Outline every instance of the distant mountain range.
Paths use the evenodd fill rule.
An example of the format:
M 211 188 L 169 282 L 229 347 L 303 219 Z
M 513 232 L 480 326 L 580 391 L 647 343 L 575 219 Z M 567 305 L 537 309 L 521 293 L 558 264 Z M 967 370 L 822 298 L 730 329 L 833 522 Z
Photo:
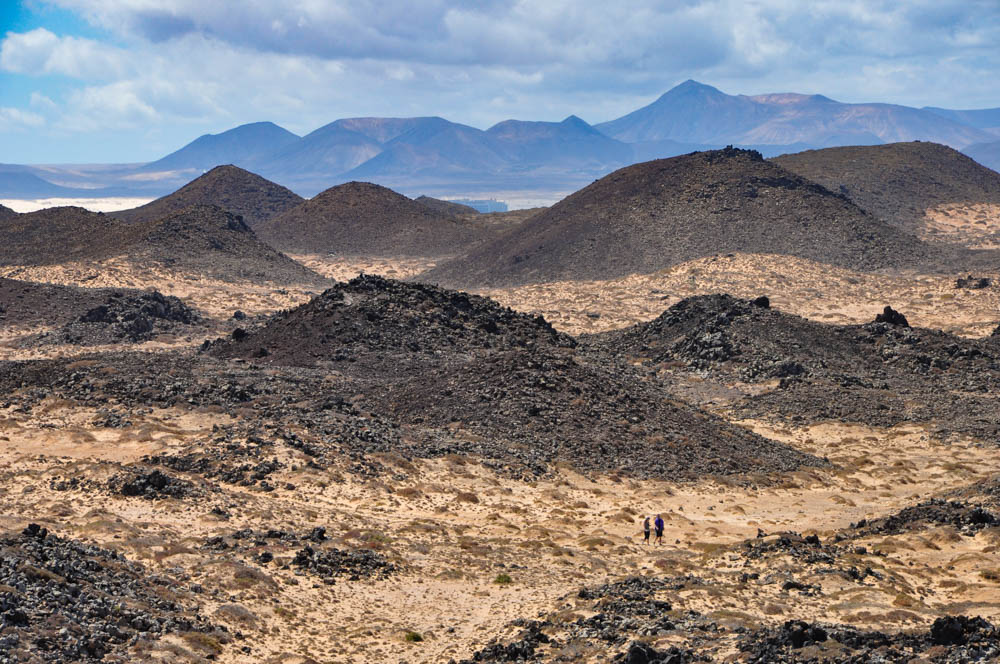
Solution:
M 437 117 L 399 118 L 354 118 L 337 120 L 301 137 L 267 121 L 248 124 L 217 134 L 205 135 L 157 161 L 138 165 L 60 168 L 0 165 L 0 198 L 60 196 L 162 195 L 219 164 L 233 164 L 257 173 L 308 197 L 333 185 L 352 180 L 374 181 L 408 194 L 461 195 L 499 191 L 562 191 L 575 189 L 615 169 L 632 163 L 730 145 L 756 149 L 769 156 L 818 148 L 918 140 L 940 143 L 959 149 L 993 170 L 1000 170 L 1000 109 L 960 110 L 927 107 L 921 109 L 889 104 L 845 104 L 820 95 L 792 94 L 728 95 L 713 87 L 689 80 L 671 89 L 651 104 L 612 121 L 591 125 L 573 115 L 558 123 L 508 120 L 483 130 Z

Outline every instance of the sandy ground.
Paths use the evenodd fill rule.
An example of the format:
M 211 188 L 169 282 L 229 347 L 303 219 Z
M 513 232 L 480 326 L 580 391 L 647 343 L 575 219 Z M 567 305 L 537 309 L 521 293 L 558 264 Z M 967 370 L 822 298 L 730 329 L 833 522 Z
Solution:
M 929 209 L 925 214 L 920 234 L 923 240 L 958 243 L 977 249 L 993 249 L 1000 248 L 1000 204 L 948 204 Z
M 816 533 L 824 538 L 860 519 L 884 514 L 1000 470 L 1000 450 L 968 443 L 941 444 L 919 428 L 876 429 L 829 423 L 794 429 L 757 422 L 743 423 L 759 432 L 832 460 L 834 469 L 808 469 L 776 478 L 772 485 L 738 486 L 725 480 L 691 484 L 582 476 L 567 468 L 534 483 L 505 479 L 461 458 L 418 461 L 385 457 L 392 475 L 368 480 L 337 472 L 309 470 L 302 464 L 279 473 L 275 492 L 212 483 L 204 498 L 153 500 L 109 496 L 103 489 L 55 491 L 53 482 L 78 476 L 99 482 L 146 454 L 183 449 L 229 418 L 158 410 L 122 429 L 95 429 L 93 412 L 52 401 L 30 415 L 0 410 L 1 527 L 17 529 L 34 520 L 60 534 L 91 539 L 157 569 L 183 569 L 204 591 L 192 594 L 212 618 L 244 633 L 254 662 L 441 662 L 470 655 L 515 619 L 557 609 L 578 588 L 634 574 L 695 574 L 716 584 L 679 593 L 683 608 L 742 622 L 811 618 L 891 629 L 929 623 L 939 614 L 970 606 L 986 618 L 1000 618 L 1000 593 L 981 572 L 998 568 L 997 529 L 964 538 L 942 527 L 919 533 L 858 541 L 887 555 L 859 556 L 858 562 L 881 572 L 881 581 L 859 587 L 838 577 L 810 575 L 790 560 L 770 561 L 767 571 L 823 586 L 823 594 L 807 598 L 791 597 L 776 584 L 735 588 L 734 573 L 752 570 L 738 560 L 739 544 L 759 531 Z M 321 525 L 340 547 L 373 547 L 403 569 L 399 575 L 385 581 L 339 581 L 332 586 L 272 565 L 258 565 L 243 554 L 202 549 L 205 538 L 246 528 L 306 531 Z M 662 513 L 667 524 L 663 546 L 641 545 L 642 515 Z M 296 553 L 275 542 L 252 552 L 271 551 L 280 562 Z M 218 661 L 243 663 L 249 656 L 230 647 Z M 224 521 L 210 512 L 213 507 L 224 507 L 232 516 Z M 513 583 L 501 586 L 493 582 L 499 573 L 509 573 Z M 423 642 L 406 642 L 406 632 L 420 633 Z
M 653 274 L 635 275 L 613 280 L 555 282 L 511 288 L 476 291 L 516 310 L 543 315 L 558 329 L 573 334 L 602 332 L 657 318 L 666 308 L 687 297 L 721 292 L 751 299 L 766 294 L 775 308 L 822 322 L 849 324 L 870 322 L 887 304 L 906 315 L 911 325 L 935 328 L 970 337 L 987 336 L 1000 322 L 1000 272 L 974 276 L 993 278 L 990 288 L 975 290 L 955 288 L 957 275 L 894 275 L 862 273 L 787 256 L 759 254 L 730 254 L 695 260 Z M 316 272 L 343 281 L 363 272 L 408 279 L 433 266 L 435 262 L 410 259 L 370 258 L 339 259 L 332 256 L 294 256 Z
M 227 317 L 238 309 L 247 314 L 268 313 L 302 304 L 318 292 L 315 285 L 279 285 L 234 283 L 200 277 L 155 266 L 138 266 L 125 260 L 114 258 L 103 261 L 68 263 L 52 266 L 0 267 L 0 276 L 28 281 L 96 288 L 111 288 L 154 289 L 164 294 L 178 297 L 212 316 Z
M 494 289 L 481 292 L 515 309 L 544 315 L 555 327 L 573 334 L 601 332 L 653 319 L 681 299 L 696 295 L 724 293 L 746 298 L 768 295 L 774 308 L 822 322 L 846 324 L 868 323 L 888 304 L 905 315 L 911 325 L 941 329 L 964 336 L 977 337 L 989 334 L 1000 321 L 1000 273 L 975 275 L 994 279 L 991 287 L 978 290 L 956 289 L 956 276 L 922 275 L 888 275 L 861 273 L 786 256 L 737 254 L 695 260 L 650 275 L 637 275 L 606 281 L 548 283 L 509 289 Z
M 27 200 L 17 199 L 0 199 L 0 204 L 20 213 L 33 212 L 44 208 L 68 206 L 82 207 L 95 212 L 109 212 L 134 208 L 145 204 L 155 199 L 149 198 L 139 198 L 110 197 L 106 198 L 52 198 Z
M 788 557 L 750 563 L 739 555 L 743 539 L 788 530 L 827 538 L 860 519 L 883 515 L 1000 472 L 1000 448 L 967 441 L 944 443 L 917 425 L 880 429 L 828 422 L 792 426 L 761 421 L 741 422 L 761 434 L 830 460 L 832 468 L 808 469 L 756 483 L 711 480 L 690 484 L 601 476 L 583 477 L 566 466 L 537 482 L 512 481 L 462 457 L 422 460 L 382 457 L 390 472 L 374 479 L 351 475 L 345 468 L 311 469 L 299 453 L 287 448 L 271 493 L 173 472 L 205 489 L 200 497 L 154 501 L 109 495 L 106 479 L 144 456 L 203 444 L 215 426 L 230 422 L 227 414 L 153 410 L 120 430 L 98 427 L 94 410 L 52 400 L 28 412 L 0 407 L 0 529 L 17 530 L 34 521 L 59 534 L 94 541 L 184 580 L 182 589 L 212 619 L 244 634 L 217 657 L 219 662 L 440 662 L 464 658 L 506 630 L 509 621 L 572 608 L 576 589 L 636 574 L 696 574 L 710 583 L 681 590 L 671 600 L 679 610 L 698 610 L 728 624 L 778 623 L 794 618 L 832 621 L 887 630 L 926 625 L 943 613 L 969 613 L 1000 621 L 1000 528 L 966 537 L 947 527 L 860 540 L 869 552 L 850 559 L 882 576 L 861 586 L 807 569 Z M 559 328 L 573 333 L 602 331 L 653 318 L 682 297 L 719 291 L 745 297 L 767 294 L 775 307 L 821 321 L 844 323 L 868 322 L 887 303 L 904 313 L 912 323 L 974 336 L 986 334 L 1000 321 L 1000 288 L 956 290 L 953 277 L 869 275 L 779 256 L 733 255 L 693 261 L 662 272 L 603 282 L 549 284 L 485 293 L 514 308 L 543 314 Z M 110 262 L 94 265 L 4 269 L 2 276 L 85 286 L 156 287 L 224 321 L 238 308 L 252 315 L 293 306 L 311 297 L 307 288 L 241 287 Z M 379 550 L 402 571 L 385 581 L 339 579 L 333 586 L 282 567 L 297 551 L 274 541 L 248 551 L 217 552 L 204 548 L 205 539 L 246 528 L 304 532 L 324 526 L 337 547 Z M 343 280 L 363 271 L 401 278 L 422 272 L 427 263 L 374 259 L 340 261 L 315 255 L 301 260 L 326 275 Z M 748 571 L 819 585 L 823 592 L 804 598 L 781 590 L 781 583 L 740 584 L 734 579 Z M 658 513 L 668 522 L 663 546 L 643 546 L 640 532 L 643 515 Z M 197 661 L 195 645 L 182 639 L 168 639 L 159 646 L 176 661 Z M 86 482 L 80 487 L 59 491 L 58 482 L 77 476 Z M 195 338 L 152 342 L 163 347 L 200 343 Z M 252 556 L 272 552 L 276 563 L 260 564 Z M 576 661 L 608 661 L 607 650 Z M 9 346 L 0 350 L 5 359 L 21 356 Z M 512 577 L 509 585 L 495 583 L 501 572 Z M 406 641 L 408 631 L 421 634 L 421 642 Z

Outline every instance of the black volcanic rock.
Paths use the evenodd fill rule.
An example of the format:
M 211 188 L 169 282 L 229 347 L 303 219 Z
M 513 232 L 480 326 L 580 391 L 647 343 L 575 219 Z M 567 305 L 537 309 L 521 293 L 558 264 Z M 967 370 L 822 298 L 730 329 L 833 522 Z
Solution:
M 627 365 L 639 362 L 646 366 L 696 374 L 727 384 L 739 381 L 754 383 L 776 380 L 776 388 L 744 398 L 737 410 L 745 417 L 776 415 L 798 421 L 838 420 L 888 427 L 903 422 L 924 422 L 945 436 L 968 435 L 1000 444 L 1000 407 L 995 396 L 1000 388 L 1000 349 L 992 339 L 968 339 L 938 331 L 879 322 L 862 325 L 831 325 L 812 321 L 725 295 L 691 297 L 674 305 L 655 320 L 623 330 L 580 337 L 583 351 Z
M 157 575 L 115 552 L 53 534 L 35 524 L 31 524 L 19 535 L 9 533 L 0 537 L 0 621 L 3 625 L 0 641 L 0 652 L 8 662 L 105 662 L 131 658 L 131 648 L 138 639 L 155 639 L 167 634 L 193 631 L 208 632 L 221 644 L 230 641 L 227 633 L 219 632 L 195 610 L 185 607 L 177 593 L 170 588 L 176 581 Z
M 891 306 L 886 305 L 882 313 L 876 315 L 874 322 L 877 323 L 884 323 L 895 326 L 904 327 L 910 327 L 908 322 L 904 315 L 895 310 Z
M 819 459 L 761 437 L 680 401 L 666 398 L 660 389 L 630 374 L 586 364 L 566 353 L 543 347 L 532 350 L 515 350 L 487 355 L 463 364 L 444 365 L 432 372 L 398 384 L 366 400 L 375 410 L 390 411 L 408 425 L 441 428 L 458 425 L 475 435 L 471 440 L 487 440 L 505 452 L 496 455 L 505 470 L 520 465 L 535 469 L 564 459 L 576 468 L 590 472 L 615 470 L 640 477 L 679 478 L 690 479 L 708 474 L 761 473 L 790 470 L 805 465 L 823 465 Z M 471 443 L 460 440 L 450 444 L 458 452 Z M 483 443 L 472 443 L 471 448 L 482 449 Z
M 261 238 L 283 251 L 303 254 L 324 253 L 365 256 L 441 256 L 454 255 L 471 246 L 479 239 L 474 226 L 459 223 L 451 214 L 443 214 L 382 186 L 360 182 L 349 182 L 329 189 L 283 214 L 260 224 L 256 229 Z
M 172 193 L 137 208 L 113 213 L 115 217 L 128 221 L 154 221 L 194 205 L 214 205 L 242 218 L 252 227 L 265 220 L 282 213 L 300 204 L 304 199 L 288 189 L 255 174 L 232 165 L 225 165 L 216 167 Z
M 576 345 L 571 337 L 557 332 L 541 317 L 518 313 L 483 297 L 420 284 L 411 284 L 375 276 L 362 275 L 349 282 L 338 284 L 298 308 L 278 314 L 259 329 L 213 345 L 211 353 L 219 357 L 241 357 L 271 364 L 310 366 L 322 361 L 363 366 L 404 366 L 412 362 L 423 365 L 441 363 L 440 355 L 463 356 L 480 352 L 545 345 L 568 347 Z
M 152 338 L 157 332 L 172 331 L 179 325 L 190 326 L 198 322 L 198 315 L 177 297 L 165 296 L 158 292 L 140 293 L 129 293 L 112 291 L 104 302 L 90 309 L 68 324 L 47 340 L 89 345 L 144 341 Z
M 759 153 L 730 148 L 638 164 L 616 171 L 535 216 L 516 229 L 420 276 L 421 280 L 459 287 L 507 286 L 563 280 L 611 279 L 635 273 L 650 273 L 692 259 L 729 252 L 768 253 L 790 255 L 858 270 L 911 266 L 937 254 L 915 238 L 862 211 L 849 200 L 761 158 Z

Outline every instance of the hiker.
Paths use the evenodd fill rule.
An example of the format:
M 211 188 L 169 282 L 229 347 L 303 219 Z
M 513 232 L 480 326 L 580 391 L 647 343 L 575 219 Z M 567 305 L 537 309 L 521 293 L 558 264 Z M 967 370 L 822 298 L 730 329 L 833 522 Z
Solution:
M 650 532 L 651 526 L 650 525 L 651 517 L 647 515 L 643 523 L 644 542 L 648 545 L 649 544 Z
M 662 538 L 664 527 L 664 522 L 660 514 L 657 514 L 656 519 L 654 523 L 655 527 L 655 539 L 656 543 L 662 545 Z

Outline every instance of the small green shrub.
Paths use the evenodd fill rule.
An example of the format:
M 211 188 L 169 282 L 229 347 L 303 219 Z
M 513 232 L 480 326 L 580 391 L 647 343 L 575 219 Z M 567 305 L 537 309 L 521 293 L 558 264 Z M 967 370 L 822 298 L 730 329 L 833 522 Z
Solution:
M 406 642 L 421 642 L 424 640 L 422 635 L 420 633 L 413 631 L 406 631 L 404 638 Z
M 499 585 L 508 585 L 512 583 L 512 578 L 509 574 L 505 573 L 500 573 L 495 577 L 494 582 Z

